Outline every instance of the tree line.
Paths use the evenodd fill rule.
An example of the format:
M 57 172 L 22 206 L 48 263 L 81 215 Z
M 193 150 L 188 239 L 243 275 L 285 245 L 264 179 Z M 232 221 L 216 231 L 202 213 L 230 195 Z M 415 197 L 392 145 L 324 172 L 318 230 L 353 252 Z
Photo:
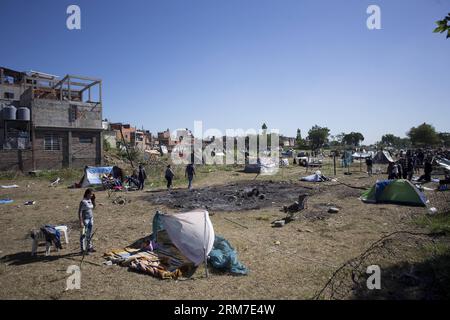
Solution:
M 430 124 L 424 123 L 416 127 L 412 127 L 406 134 L 406 137 L 402 138 L 389 133 L 383 135 L 380 140 L 374 144 L 380 148 L 390 147 L 395 148 L 422 148 L 429 147 L 433 148 L 440 147 L 450 147 L 450 132 L 439 132 Z M 363 134 L 359 132 L 341 133 L 334 135 L 330 135 L 331 130 L 326 127 L 322 127 L 318 125 L 314 125 L 308 132 L 307 136 L 303 138 L 300 129 L 297 129 L 296 143 L 298 148 L 305 149 L 317 150 L 324 147 L 342 147 L 347 146 L 356 147 L 360 147 L 365 139 Z

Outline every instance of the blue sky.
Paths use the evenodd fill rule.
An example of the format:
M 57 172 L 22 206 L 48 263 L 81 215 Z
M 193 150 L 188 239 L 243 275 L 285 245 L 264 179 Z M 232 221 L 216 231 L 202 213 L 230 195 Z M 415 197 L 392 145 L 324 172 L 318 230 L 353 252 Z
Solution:
M 450 131 L 450 41 L 442 34 L 432 34 L 436 20 L 443 18 L 450 10 L 450 0 L 328 0 L 184 0 L 100 1 L 0 0 L 0 8 L 2 49 L 0 55 L 0 65 L 23 71 L 34 70 L 60 75 L 68 73 L 103 78 L 104 117 L 114 121 L 128 122 L 155 132 L 159 130 L 192 127 L 194 120 L 202 120 L 205 128 L 259 128 L 263 122 L 285 134 L 294 136 L 298 127 L 304 135 L 313 124 L 329 127 L 333 133 L 360 131 L 365 135 L 367 143 L 373 143 L 387 132 L 403 136 L 408 129 L 425 121 L 432 124 L 440 131 Z M 66 27 L 66 7 L 75 3 L 81 7 L 81 30 L 70 31 Z M 368 30 L 366 26 L 367 8 L 371 3 L 381 7 L 381 30 Z

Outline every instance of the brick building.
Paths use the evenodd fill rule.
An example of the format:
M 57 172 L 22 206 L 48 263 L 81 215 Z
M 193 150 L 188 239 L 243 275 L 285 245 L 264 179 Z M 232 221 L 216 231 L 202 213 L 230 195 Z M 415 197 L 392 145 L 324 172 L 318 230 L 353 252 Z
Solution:
M 0 67 L 0 131 L 0 170 L 20 170 L 25 171 L 41 169 L 59 169 L 65 167 L 82 167 L 88 165 L 102 165 L 102 83 L 100 79 L 68 75 L 60 79 L 56 76 L 38 72 L 20 72 L 6 68 Z

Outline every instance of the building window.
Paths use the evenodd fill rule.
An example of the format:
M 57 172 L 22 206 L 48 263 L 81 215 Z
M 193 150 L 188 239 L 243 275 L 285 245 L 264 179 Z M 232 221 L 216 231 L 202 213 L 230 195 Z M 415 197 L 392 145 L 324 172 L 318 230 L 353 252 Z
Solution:
M 93 143 L 93 138 L 91 137 L 79 137 L 79 143 Z
M 14 99 L 14 93 L 8 92 L 4 92 L 4 98 L 7 99 Z
M 60 141 L 59 136 L 55 135 L 46 135 L 44 138 L 44 150 L 47 151 L 60 151 Z
M 69 114 L 69 122 L 75 122 L 77 120 L 78 116 L 78 106 L 76 105 L 70 105 Z

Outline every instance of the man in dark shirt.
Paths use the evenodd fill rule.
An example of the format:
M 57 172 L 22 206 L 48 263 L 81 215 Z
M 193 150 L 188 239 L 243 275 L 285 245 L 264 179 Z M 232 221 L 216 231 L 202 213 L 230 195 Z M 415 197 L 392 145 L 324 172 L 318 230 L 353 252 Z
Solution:
M 418 181 L 420 182 L 421 181 L 425 180 L 426 182 L 430 182 L 431 180 L 431 173 L 433 169 L 432 166 L 431 160 L 428 157 L 425 161 L 424 168 L 424 175 L 421 176 Z
M 147 178 L 146 172 L 144 167 L 141 165 L 139 165 L 139 170 L 138 175 L 139 185 L 138 189 L 141 190 L 143 190 L 145 185 L 145 181 Z
M 366 158 L 366 162 L 367 170 L 369 176 L 372 176 L 373 172 L 373 161 L 371 157 L 367 157 L 369 158 Z
M 193 178 L 195 175 L 195 169 L 192 163 L 191 163 L 186 166 L 185 175 L 188 179 L 188 189 L 192 189 L 192 184 Z

